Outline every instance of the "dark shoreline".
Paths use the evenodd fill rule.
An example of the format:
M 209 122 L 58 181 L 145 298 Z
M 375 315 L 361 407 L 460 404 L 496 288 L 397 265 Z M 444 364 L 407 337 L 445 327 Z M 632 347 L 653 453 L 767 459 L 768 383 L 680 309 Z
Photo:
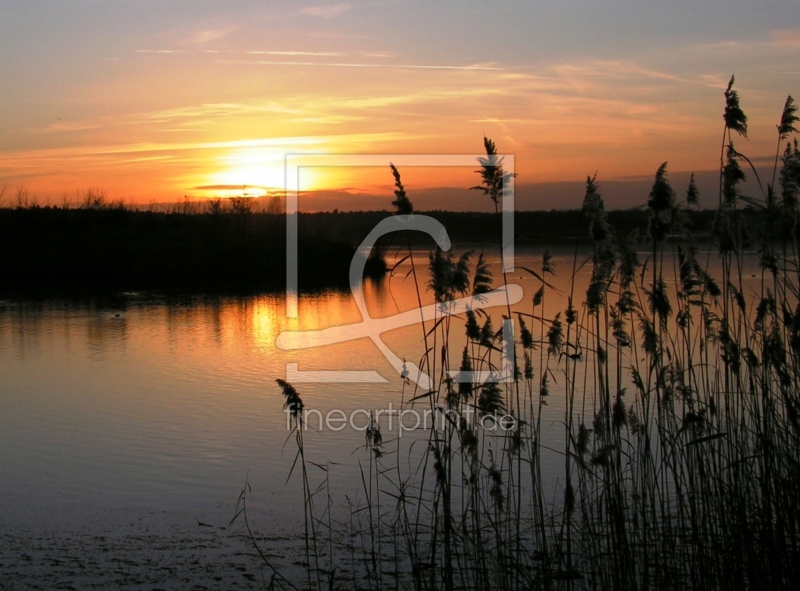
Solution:
M 134 291 L 223 294 L 277 293 L 285 289 L 286 265 L 286 228 L 285 215 L 259 212 L 233 213 L 170 213 L 132 210 L 123 208 L 73 209 L 34 207 L 0 209 L 0 293 L 37 296 L 70 294 L 74 295 Z M 387 211 L 326 213 L 299 214 L 299 285 L 301 292 L 316 292 L 327 289 L 348 289 L 349 266 L 359 244 L 379 221 L 392 214 Z M 516 245 L 545 246 L 589 244 L 588 222 L 579 210 L 560 211 L 528 211 L 515 213 L 515 241 Z M 499 222 L 494 213 L 433 211 L 419 213 L 437 218 L 444 226 L 454 244 L 496 249 Z M 638 230 L 640 236 L 646 236 L 647 210 L 609 211 L 609 220 L 621 237 Z M 713 210 L 688 212 L 687 222 L 701 241 L 709 237 L 715 214 Z M 762 222 L 759 213 L 745 211 L 743 216 L 755 237 Z M 378 243 L 388 254 L 406 240 L 390 234 Z M 415 247 L 432 248 L 432 239 L 414 231 L 410 240 Z M 379 277 L 383 271 L 380 258 L 369 262 L 366 273 Z

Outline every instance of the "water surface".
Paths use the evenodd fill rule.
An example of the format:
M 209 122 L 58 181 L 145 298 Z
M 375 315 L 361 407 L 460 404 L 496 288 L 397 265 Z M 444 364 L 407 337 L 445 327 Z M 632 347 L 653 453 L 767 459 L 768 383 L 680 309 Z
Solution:
M 298 319 L 285 318 L 285 299 L 281 294 L 240 297 L 181 297 L 136 293 L 79 301 L 6 299 L 0 305 L 0 525 L 22 536 L 50 530 L 65 536 L 81 536 L 95 530 L 129 530 L 146 515 L 153 522 L 177 522 L 189 533 L 199 522 L 225 525 L 232 515 L 245 479 L 251 484 L 250 514 L 256 523 L 267 529 L 295 532 L 303 514 L 297 475 L 287 483 L 296 451 L 275 379 L 286 376 L 286 363 L 296 363 L 300 370 L 377 370 L 387 381 L 383 384 L 309 384 L 297 385 L 308 409 L 381 410 L 414 396 L 369 339 L 298 351 L 282 351 L 276 347 L 277 335 L 284 330 L 311 330 L 361 321 L 350 293 L 330 292 L 301 297 Z M 308 460 L 330 465 L 331 489 L 337 504 L 360 496 L 358 459 L 365 460 L 363 432 L 347 428 L 341 431 L 307 432 L 304 438 Z M 406 261 L 389 280 L 363 285 L 370 314 L 379 318 L 415 307 L 417 298 Z M 565 309 L 573 266 L 577 268 L 576 301 L 581 301 L 590 272 L 583 252 L 574 265 L 573 252 L 556 255 L 556 291 L 548 291 L 546 316 Z M 385 334 L 385 341 L 399 356 L 417 362 L 424 349 L 422 332 L 418 324 Z M 543 415 L 548 449 L 563 448 L 563 399 L 557 382 Z M 541 283 L 520 268 L 508 280 L 522 286 L 526 295 L 516 309 L 530 312 L 530 300 Z M 551 451 L 543 476 L 554 480 L 558 477 L 559 455 Z M 539 251 L 519 254 L 518 266 L 539 267 Z M 463 342 L 462 320 L 452 323 L 456 342 Z M 425 277 L 419 276 L 424 303 L 430 303 Z M 426 267 L 426 254 L 415 253 L 421 275 Z M 492 259 L 497 279 L 499 259 Z M 498 321 L 503 309 L 491 311 Z

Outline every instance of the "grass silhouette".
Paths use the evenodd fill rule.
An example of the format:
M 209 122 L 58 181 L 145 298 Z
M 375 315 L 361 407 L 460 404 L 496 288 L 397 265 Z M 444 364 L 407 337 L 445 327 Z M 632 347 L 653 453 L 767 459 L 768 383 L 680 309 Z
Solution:
M 556 309 L 550 300 L 553 260 L 547 252 L 533 274 L 540 283 L 527 311 L 506 309 L 504 320 L 468 311 L 461 338 L 461 319 L 444 313 L 451 297 L 484 293 L 493 279 L 481 257 L 431 252 L 427 285 L 442 312 L 432 325 L 422 327 L 426 343 L 420 364 L 435 380 L 429 392 L 403 385 L 403 405 L 422 405 L 438 418 L 421 439 L 384 441 L 377 423 L 368 429 L 361 474 L 365 505 L 351 506 L 350 520 L 331 524 L 329 511 L 317 513 L 311 500 L 321 492 L 303 479 L 308 547 L 314 549 L 325 526 L 346 543 L 343 552 L 329 551 L 327 570 L 309 558 L 306 584 L 311 588 L 422 589 L 791 589 L 800 576 L 800 276 L 798 208 L 800 169 L 793 100 L 787 99 L 779 125 L 779 148 L 772 182 L 756 197 L 741 194 L 749 160 L 733 147 L 732 132 L 745 136 L 747 120 L 731 80 L 726 92 L 718 206 L 707 237 L 720 261 L 721 277 L 712 276 L 709 260 L 700 260 L 698 238 L 691 225 L 698 196 L 693 177 L 682 199 L 670 184 L 667 162 L 656 169 L 641 228 L 620 230 L 604 207 L 599 179 L 588 177 L 581 218 L 591 243 L 591 277 L 585 294 L 577 290 L 578 246 L 571 269 L 558 269 L 569 277 L 566 309 Z M 513 317 L 516 327 L 513 349 L 514 379 L 506 382 L 455 383 L 448 370 L 499 372 L 503 356 L 502 325 Z M 542 427 L 543 409 L 556 390 L 564 397 L 563 447 L 553 452 Z M 497 180 L 504 174 L 493 143 L 487 138 L 479 188 L 497 204 Z M 755 243 L 761 274 L 757 291 L 745 288 L 744 258 Z M 556 483 L 543 480 L 543 453 L 558 453 L 564 468 Z M 414 211 L 395 167 L 397 213 Z M 514 419 L 502 434 L 486 428 L 506 414 Z

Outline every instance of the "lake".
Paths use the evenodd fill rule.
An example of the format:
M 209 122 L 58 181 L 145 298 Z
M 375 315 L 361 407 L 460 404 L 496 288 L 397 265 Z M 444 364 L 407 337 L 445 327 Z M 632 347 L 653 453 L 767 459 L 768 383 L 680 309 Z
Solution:
M 128 293 L 81 299 L 6 299 L 0 302 L 0 533 L 0 575 L 30 585 L 103 588 L 108 586 L 186 588 L 188 583 L 258 588 L 270 576 L 253 552 L 240 520 L 227 529 L 246 479 L 249 484 L 248 519 L 268 548 L 301 549 L 303 511 L 297 471 L 287 483 L 297 453 L 276 379 L 286 379 L 288 362 L 302 372 L 376 370 L 386 383 L 295 383 L 308 410 L 331 411 L 380 410 L 409 400 L 415 394 L 368 338 L 294 351 L 281 350 L 275 343 L 282 331 L 313 331 L 362 321 L 351 294 L 332 291 L 299 297 L 299 318 L 287 319 L 284 294 L 240 296 L 182 296 L 151 293 Z M 306 459 L 329 467 L 331 497 L 339 510 L 362 495 L 358 461 L 367 458 L 363 431 L 348 427 L 339 431 L 310 429 L 304 435 Z M 416 293 L 406 260 L 389 279 L 362 285 L 371 317 L 385 318 L 416 307 Z M 518 252 L 517 269 L 507 280 L 522 287 L 523 297 L 514 310 L 528 312 L 540 281 L 519 267 L 539 268 L 541 251 Z M 419 324 L 384 333 L 385 344 L 400 357 L 416 363 L 425 348 Z M 564 399 L 555 384 L 542 416 L 547 449 L 563 448 Z M 563 293 L 547 292 L 546 316 L 566 309 L 566 289 L 573 266 L 573 252 L 555 252 L 556 285 Z M 556 450 L 544 453 L 543 478 L 555 484 L 563 467 Z M 579 267 L 589 253 L 577 257 L 576 301 L 583 300 L 590 266 Z M 424 305 L 433 301 L 426 289 L 427 253 L 415 252 Z M 463 342 L 463 320 L 454 320 L 452 331 Z M 291 550 L 276 550 L 288 568 L 292 567 Z M 489 256 L 497 286 L 500 258 Z M 745 276 L 756 275 L 754 254 Z M 403 433 L 407 438 L 426 436 L 424 431 Z M 392 440 L 383 416 L 384 440 Z M 503 307 L 491 310 L 498 324 Z M 366 414 L 361 414 L 357 426 L 366 427 Z M 311 476 L 319 483 L 322 469 Z M 756 290 L 758 278 L 747 279 Z

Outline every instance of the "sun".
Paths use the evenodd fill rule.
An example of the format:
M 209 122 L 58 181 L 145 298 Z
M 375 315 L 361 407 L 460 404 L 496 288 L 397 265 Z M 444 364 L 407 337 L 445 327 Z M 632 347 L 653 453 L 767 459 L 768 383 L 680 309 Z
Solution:
M 221 154 L 218 172 L 213 174 L 211 184 L 219 186 L 244 187 L 254 190 L 260 189 L 265 193 L 269 190 L 277 190 L 285 186 L 285 179 L 284 164 L 282 155 L 274 151 L 262 148 L 245 148 Z
M 221 188 L 226 187 L 230 191 L 255 197 L 271 194 L 285 190 L 286 182 L 285 153 L 277 150 L 261 147 L 245 147 L 226 152 L 219 156 L 217 172 L 210 174 L 209 185 Z M 301 185 L 304 190 L 316 190 L 318 182 L 313 170 L 308 169 L 302 171 Z

